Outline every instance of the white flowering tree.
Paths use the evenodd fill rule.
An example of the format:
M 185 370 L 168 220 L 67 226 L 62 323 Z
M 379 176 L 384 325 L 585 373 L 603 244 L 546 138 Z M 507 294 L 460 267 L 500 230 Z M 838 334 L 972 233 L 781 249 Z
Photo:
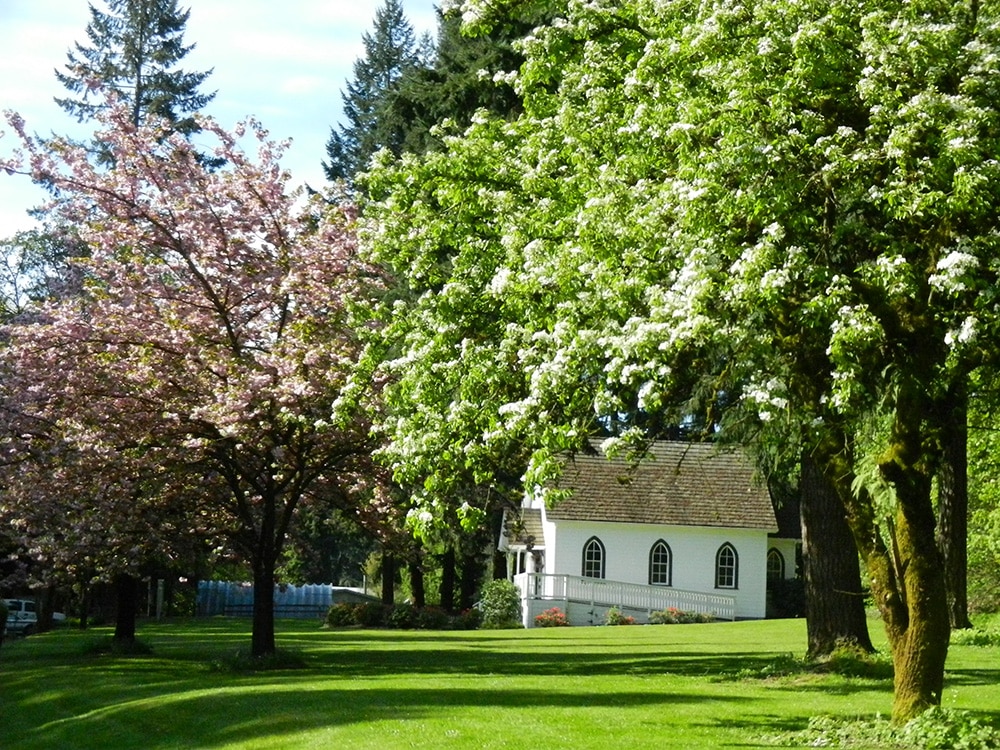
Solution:
M 519 78 L 527 113 L 513 124 L 480 119 L 464 133 L 447 139 L 445 153 L 378 167 L 371 177 L 371 247 L 407 282 L 410 291 L 386 310 L 388 337 L 380 351 L 392 375 L 389 455 L 399 477 L 424 483 L 418 521 L 440 517 L 449 479 L 458 468 L 487 481 L 498 457 L 531 453 L 528 483 L 552 477 L 555 452 L 579 445 L 597 421 L 638 409 L 678 417 L 711 405 L 720 391 L 741 399 L 721 425 L 774 450 L 806 451 L 838 492 L 885 623 L 895 667 L 894 719 L 904 720 L 941 701 L 949 628 L 932 490 L 955 397 L 972 371 L 997 365 L 989 343 L 1000 331 L 996 282 L 1000 191 L 1000 37 L 993 7 L 939 2 L 652 2 L 572 2 L 565 17 L 526 40 L 528 60 Z M 471 23 L 485 23 L 504 2 L 467 2 L 464 13 Z

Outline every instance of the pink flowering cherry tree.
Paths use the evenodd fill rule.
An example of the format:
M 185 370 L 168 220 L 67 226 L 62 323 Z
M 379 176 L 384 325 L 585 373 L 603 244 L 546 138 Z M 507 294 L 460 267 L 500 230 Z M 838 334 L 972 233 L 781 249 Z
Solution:
M 378 513 L 385 493 L 370 460 L 372 445 L 366 415 L 374 390 L 350 379 L 358 348 L 351 315 L 380 284 L 376 274 L 358 259 L 351 208 L 289 190 L 289 175 L 278 163 L 286 146 L 269 140 L 267 132 L 253 119 L 228 132 L 209 119 L 201 120 L 202 136 L 218 140 L 213 154 L 225 161 L 222 169 L 206 169 L 193 146 L 160 124 L 134 126 L 121 106 L 102 114 L 98 136 L 113 156 L 110 170 L 94 165 L 82 149 L 60 140 L 42 142 L 27 135 L 20 117 L 7 112 L 7 120 L 19 140 L 19 149 L 0 162 L 0 169 L 51 185 L 54 197 L 48 210 L 74 226 L 89 255 L 78 260 L 86 279 L 81 294 L 55 300 L 6 328 L 6 404 L 12 426 L 29 422 L 46 428 L 26 433 L 9 429 L 8 454 L 27 455 L 39 441 L 80 448 L 74 456 L 99 455 L 95 468 L 120 453 L 141 472 L 161 478 L 154 492 L 174 498 L 197 477 L 206 494 L 191 506 L 192 515 L 222 531 L 254 572 L 253 656 L 267 655 L 275 650 L 272 592 L 277 561 L 300 502 L 324 495 L 360 514 Z M 256 146 L 253 155 L 242 148 L 244 141 Z M 46 499 L 58 508 L 60 496 Z

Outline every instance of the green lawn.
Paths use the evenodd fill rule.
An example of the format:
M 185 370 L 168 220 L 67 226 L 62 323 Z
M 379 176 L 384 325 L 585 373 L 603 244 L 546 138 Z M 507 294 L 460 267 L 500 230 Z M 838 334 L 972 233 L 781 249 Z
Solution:
M 248 620 L 213 619 L 141 625 L 140 638 L 153 649 L 148 657 L 96 655 L 87 647 L 108 631 L 58 632 L 5 643 L 0 651 L 0 746 L 12 748 L 269 748 L 637 748 L 760 747 L 768 734 L 804 728 L 811 715 L 853 718 L 890 712 L 891 681 L 797 672 L 774 677 L 805 649 L 803 621 L 771 621 L 696 625 L 454 632 L 323 630 L 308 622 L 279 622 L 279 647 L 302 657 L 302 668 L 242 674 L 231 669 L 232 654 L 249 644 Z M 1000 647 L 952 646 L 944 706 L 972 711 L 1000 725 Z M 872 636 L 881 637 L 880 624 L 872 623 Z

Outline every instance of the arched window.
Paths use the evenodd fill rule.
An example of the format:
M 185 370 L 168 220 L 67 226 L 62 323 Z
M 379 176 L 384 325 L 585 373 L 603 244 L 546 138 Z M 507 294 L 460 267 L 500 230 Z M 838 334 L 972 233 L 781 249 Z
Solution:
M 652 585 L 659 585 L 668 586 L 672 585 L 672 554 L 669 546 L 663 540 L 659 540 L 652 546 L 649 556 L 649 583 Z
M 781 580 L 785 579 L 785 562 L 783 556 L 779 550 L 775 548 L 770 548 L 767 554 L 766 568 L 767 578 L 768 581 Z
M 738 585 L 738 556 L 736 550 L 731 544 L 727 542 L 720 547 L 716 556 L 716 588 L 730 588 L 735 589 Z
M 592 537 L 584 544 L 583 551 L 582 577 L 600 578 L 605 578 L 605 549 L 603 543 L 596 537 Z

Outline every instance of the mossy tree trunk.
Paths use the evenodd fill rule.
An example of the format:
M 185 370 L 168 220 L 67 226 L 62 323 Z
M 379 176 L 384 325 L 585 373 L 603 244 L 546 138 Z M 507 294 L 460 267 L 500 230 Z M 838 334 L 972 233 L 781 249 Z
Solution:
M 831 429 L 815 456 L 846 506 L 851 531 L 868 570 L 873 596 L 883 618 L 894 665 L 894 695 L 892 718 L 899 724 L 940 703 L 950 632 L 942 559 L 934 538 L 936 526 L 931 494 L 935 457 L 920 417 L 922 413 L 905 394 L 897 404 L 889 446 L 878 463 L 882 475 L 895 491 L 895 512 L 890 519 L 882 519 L 877 512 L 875 500 L 866 488 L 854 488 L 854 450 L 846 431 Z

